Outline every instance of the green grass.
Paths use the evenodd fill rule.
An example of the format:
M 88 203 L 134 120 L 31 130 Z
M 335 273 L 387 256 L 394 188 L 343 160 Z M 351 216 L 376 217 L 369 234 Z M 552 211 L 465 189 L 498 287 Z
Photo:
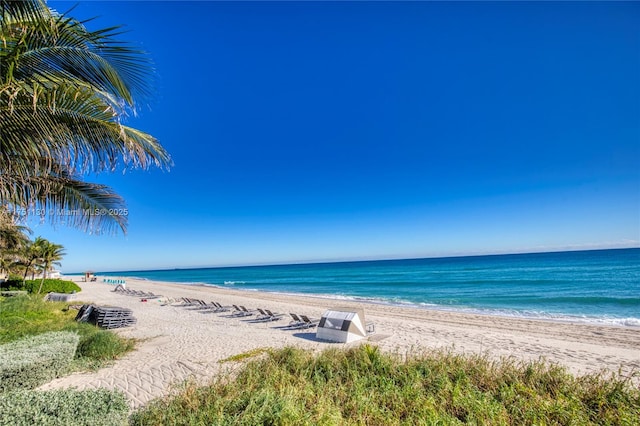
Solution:
M 577 378 L 558 366 L 541 362 L 525 364 L 507 360 L 498 362 L 475 356 L 464 356 L 441 352 L 401 359 L 380 352 L 375 347 L 364 345 L 348 350 L 328 350 L 318 355 L 298 349 L 288 348 L 266 352 L 266 356 L 255 357 L 253 352 L 233 358 L 249 360 L 237 374 L 219 378 L 210 386 L 200 388 L 188 383 L 177 396 L 156 401 L 132 416 L 131 423 L 135 425 L 258 425 L 454 425 L 461 424 L 490 425 L 640 425 L 640 391 L 623 378 L 594 375 Z
M 74 309 L 68 309 L 69 302 L 44 302 L 41 295 L 0 298 L 0 344 L 14 341 L 24 337 L 52 331 L 70 331 L 75 332 L 81 337 L 76 354 L 76 359 L 72 365 L 72 370 L 92 369 L 97 368 L 110 361 L 117 359 L 134 348 L 136 342 L 132 339 L 125 339 L 112 332 L 100 329 L 94 325 L 76 322 L 75 317 L 78 311 Z M 82 302 L 72 302 L 77 304 Z
M 257 348 L 250 351 L 234 355 L 223 360 L 219 361 L 220 363 L 245 361 L 247 360 L 269 352 L 269 348 Z

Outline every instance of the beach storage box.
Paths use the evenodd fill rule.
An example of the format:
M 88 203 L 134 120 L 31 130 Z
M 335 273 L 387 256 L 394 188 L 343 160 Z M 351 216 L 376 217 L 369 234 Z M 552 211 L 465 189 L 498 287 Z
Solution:
M 334 342 L 347 343 L 359 340 L 368 336 L 364 316 L 364 312 L 362 309 L 340 308 L 334 308 L 324 312 L 317 327 L 316 338 L 322 340 Z

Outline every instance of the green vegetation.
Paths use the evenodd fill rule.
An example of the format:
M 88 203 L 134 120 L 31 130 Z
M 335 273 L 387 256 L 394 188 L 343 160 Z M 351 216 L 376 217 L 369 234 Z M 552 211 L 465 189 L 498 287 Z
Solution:
M 21 215 L 40 215 L 84 229 L 98 232 L 115 228 L 126 230 L 127 214 L 124 200 L 107 186 L 83 181 L 83 176 L 94 172 L 113 171 L 123 166 L 130 168 L 167 167 L 171 164 L 169 155 L 153 136 L 125 125 L 126 119 L 136 112 L 137 103 L 151 93 L 153 71 L 150 62 L 144 53 L 117 39 L 122 30 L 117 27 L 89 31 L 84 22 L 50 10 L 44 0 L 0 1 L 0 121 L 4 124 L 0 136 L 0 205 L 9 207 Z
M 41 286 L 41 293 L 45 294 L 50 292 L 65 293 L 81 292 L 81 289 L 75 282 L 58 279 L 32 280 L 22 281 L 22 279 L 17 280 L 15 278 L 7 280 L 5 283 L 0 284 L 0 289 L 15 290 L 22 290 L 27 291 L 30 293 L 37 293 Z
M 220 378 L 210 386 L 200 388 L 188 383 L 178 396 L 156 401 L 132 416 L 131 423 L 137 425 L 191 424 L 242 425 L 270 424 L 285 425 L 335 425 L 358 424 L 393 425 L 407 424 L 438 425 L 460 424 L 507 425 L 573 424 L 578 425 L 637 425 L 640 418 L 640 391 L 622 379 L 594 375 L 575 378 L 560 367 L 542 362 L 522 364 L 507 360 L 496 362 L 477 356 L 464 356 L 441 352 L 403 360 L 380 353 L 376 347 L 364 345 L 348 350 L 328 350 L 316 356 L 309 352 L 292 348 L 270 351 L 266 357 L 259 357 L 249 361 L 237 375 Z
M 126 425 L 129 408 L 124 395 L 120 392 L 110 391 L 103 389 L 81 391 L 73 390 L 59 390 L 42 392 L 34 391 L 25 391 L 0 393 L 0 426 L 64 425 L 65 426 L 78 425 L 107 426 Z
M 77 311 L 67 309 L 68 304 L 63 302 L 45 302 L 41 296 L 24 296 L 10 297 L 0 301 L 0 344 L 17 340 L 26 336 L 39 334 L 51 331 L 77 331 L 79 325 L 74 321 Z
M 68 309 L 69 303 L 65 302 L 44 302 L 41 296 L 31 296 L 19 296 L 0 299 L 0 344 L 14 341 L 26 337 L 52 331 L 68 331 L 76 333 L 80 338 L 74 362 L 71 366 L 71 369 L 97 368 L 106 362 L 117 359 L 134 348 L 134 340 L 123 338 L 110 331 L 100 329 L 94 325 L 75 322 L 77 311 L 72 309 Z
M 23 389 L 32 389 L 62 375 L 68 368 L 74 357 L 79 339 L 77 334 L 70 332 L 51 332 L 34 336 L 30 336 L 4 345 L 0 345 L 0 392 Z
M 0 283 L 0 290 L 22 290 L 24 286 L 24 282 L 23 278 L 19 276 L 14 274 L 10 274 L 5 280 L 5 281 Z
M 264 353 L 268 353 L 270 349 L 266 348 L 257 348 L 250 351 L 234 355 L 228 358 L 221 360 L 220 363 L 245 361 L 246 360 L 255 357 Z
M 93 332 L 85 334 L 78 347 L 78 356 L 89 360 L 106 361 L 117 359 L 123 354 L 133 350 L 135 343 L 133 339 L 124 339 L 113 333 L 93 327 Z
M 86 323 L 75 322 L 77 311 L 68 308 L 68 303 L 43 301 L 41 296 L 25 295 L 0 299 L 0 425 L 126 425 L 129 407 L 122 392 L 102 390 L 87 390 L 83 391 L 65 390 L 41 392 L 29 390 L 54 378 L 75 371 L 96 368 L 118 358 L 134 348 L 134 340 L 121 338 L 117 334 Z M 34 286 L 40 285 L 36 279 Z

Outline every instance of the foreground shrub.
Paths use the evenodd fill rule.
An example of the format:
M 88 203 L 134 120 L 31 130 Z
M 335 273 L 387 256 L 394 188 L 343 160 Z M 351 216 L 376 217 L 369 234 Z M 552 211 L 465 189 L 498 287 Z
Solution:
M 134 348 L 135 344 L 133 339 L 126 339 L 119 336 L 112 332 L 99 329 L 95 326 L 92 333 L 88 333 L 81 338 L 77 351 L 77 356 L 100 361 L 115 360 L 125 353 L 130 351 Z
M 290 348 L 272 351 L 248 363 L 233 377 L 221 378 L 208 387 L 199 388 L 190 384 L 176 397 L 156 401 L 132 416 L 131 423 L 138 425 L 188 424 L 245 425 L 269 424 L 288 425 L 339 425 L 362 424 L 380 425 L 419 424 L 537 425 L 548 424 L 603 425 L 637 425 L 640 418 L 640 391 L 624 380 L 594 375 L 576 379 L 560 367 L 541 362 L 521 364 L 510 361 L 493 362 L 481 357 L 466 357 L 443 352 L 402 360 L 381 353 L 374 347 L 366 345 L 347 350 L 328 350 L 315 357 L 311 352 Z
M 63 374 L 68 368 L 74 357 L 79 340 L 79 335 L 69 332 L 52 332 L 29 337 L 0 346 L 0 392 L 16 389 L 32 389 Z
M 42 286 L 42 290 L 39 293 L 43 295 L 50 292 L 63 293 L 81 292 L 81 289 L 75 282 L 58 279 L 45 279 Z M 39 279 L 35 280 L 26 280 L 23 289 L 31 293 L 37 293 L 40 287 L 42 280 Z
M 10 274 L 4 282 L 0 282 L 0 290 L 23 290 L 24 284 L 23 277 L 14 274 Z
M 74 425 L 111 426 L 127 424 L 127 417 L 129 409 L 124 395 L 120 392 L 103 389 L 81 391 L 73 390 L 35 391 L 25 391 L 0 393 L 0 426 L 65 425 Z

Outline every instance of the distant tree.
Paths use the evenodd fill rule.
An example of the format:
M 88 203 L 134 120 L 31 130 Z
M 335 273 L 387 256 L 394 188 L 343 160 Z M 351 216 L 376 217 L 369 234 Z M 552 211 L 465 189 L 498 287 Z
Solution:
M 48 242 L 47 240 L 41 237 L 37 237 L 33 242 L 29 242 L 25 247 L 22 253 L 22 264 L 24 267 L 24 271 L 23 280 L 25 280 L 29 272 L 33 271 L 35 274 L 35 267 L 40 261 L 45 246 Z
M 40 246 L 40 254 L 38 266 L 42 269 L 42 279 L 37 293 L 40 294 L 44 281 L 46 278 L 49 271 L 53 265 L 60 265 L 60 261 L 65 254 L 63 245 L 52 243 L 44 239 Z
M 145 54 L 117 40 L 119 26 L 89 32 L 84 22 L 51 10 L 43 0 L 28 0 L 16 1 L 0 0 L 0 124 L 0 206 L 22 207 L 26 211 L 41 211 L 55 221 L 63 221 L 86 230 L 114 230 L 119 228 L 126 233 L 127 216 L 120 213 L 125 205 L 124 200 L 108 187 L 83 181 L 82 175 L 92 172 L 112 171 L 120 167 L 146 168 L 152 165 L 167 167 L 171 164 L 170 156 L 153 136 L 124 125 L 123 120 L 137 110 L 134 100 L 150 94 L 151 65 Z M 58 215 L 62 211 L 74 213 Z

